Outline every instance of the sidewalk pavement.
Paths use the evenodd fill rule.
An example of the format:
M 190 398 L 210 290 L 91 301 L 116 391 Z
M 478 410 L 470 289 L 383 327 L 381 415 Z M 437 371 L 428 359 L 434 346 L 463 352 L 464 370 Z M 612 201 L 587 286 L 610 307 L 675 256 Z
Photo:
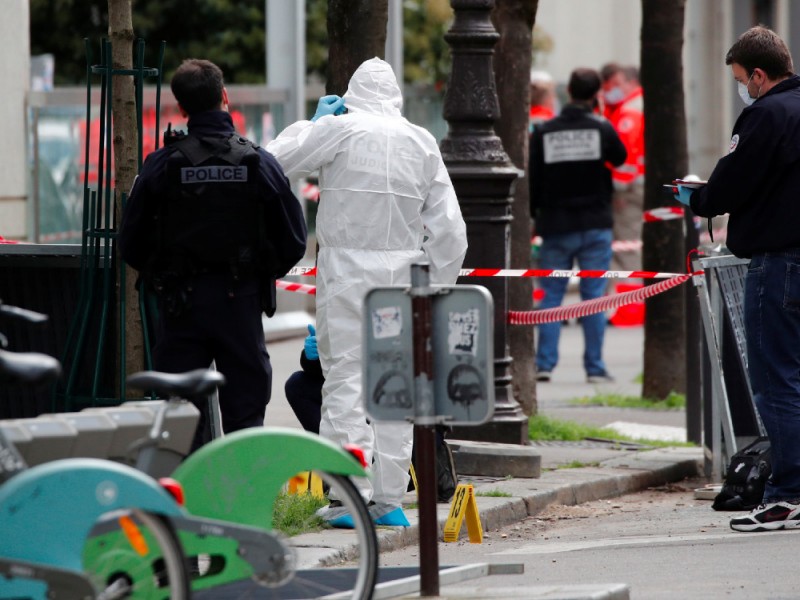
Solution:
M 541 442 L 533 446 L 541 457 L 541 476 L 537 478 L 491 478 L 459 473 L 460 483 L 474 484 L 479 515 L 484 532 L 518 522 L 554 504 L 570 505 L 627 494 L 700 474 L 702 470 L 702 452 L 700 448 L 671 447 L 659 449 L 615 445 L 607 442 L 589 440 L 575 443 Z M 537 384 L 539 414 L 601 426 L 612 424 L 621 432 L 632 431 L 654 438 L 665 432 L 685 440 L 685 411 L 654 411 L 577 406 L 569 403 L 571 399 L 603 393 L 640 396 L 641 390 L 643 327 L 608 328 L 604 354 L 608 369 L 616 378 L 616 382 L 597 385 L 586 384 L 581 362 L 583 343 L 579 325 L 571 324 L 562 328 L 561 359 L 551 382 Z M 298 367 L 303 337 L 268 343 L 273 366 L 273 397 L 266 414 L 267 425 L 300 427 L 283 395 L 283 382 Z M 346 530 L 331 530 L 311 535 L 300 543 L 305 546 L 298 559 L 301 567 L 333 566 L 349 559 L 356 553 L 352 533 Z M 419 544 L 419 533 L 415 494 L 406 495 L 406 513 L 411 526 L 407 528 L 378 528 L 380 548 L 384 551 Z M 628 598 L 624 590 L 597 594 L 597 590 L 576 590 L 551 595 L 552 590 L 525 590 L 525 598 Z M 438 504 L 437 513 L 441 531 L 449 511 L 449 504 Z M 376 597 L 396 597 L 387 590 L 383 596 L 380 591 Z M 453 594 L 446 597 L 465 597 L 452 588 Z M 462 527 L 461 538 L 467 535 L 466 522 Z M 442 597 L 449 590 L 442 586 Z M 507 591 L 495 597 L 507 597 Z

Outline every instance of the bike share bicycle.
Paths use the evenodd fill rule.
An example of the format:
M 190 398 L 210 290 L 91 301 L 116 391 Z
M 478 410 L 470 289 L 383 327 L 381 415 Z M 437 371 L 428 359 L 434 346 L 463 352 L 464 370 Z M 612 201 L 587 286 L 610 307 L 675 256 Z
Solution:
M 354 547 L 359 548 L 356 567 L 346 572 L 299 568 L 294 562 L 296 550 L 306 544 L 303 536 L 279 539 L 289 548 L 287 562 L 282 565 L 265 561 L 248 565 L 247 560 L 253 560 L 251 552 L 245 552 L 243 562 L 241 549 L 222 540 L 210 545 L 208 539 L 178 529 L 185 554 L 201 567 L 193 576 L 192 589 L 197 592 L 208 589 L 208 594 L 196 593 L 195 598 L 215 598 L 222 594 L 227 598 L 249 597 L 266 598 L 316 598 L 350 589 L 349 597 L 356 599 L 371 598 L 377 575 L 378 549 L 374 526 L 362 497 L 349 477 L 366 476 L 364 464 L 351 453 L 318 436 L 287 428 L 249 428 L 215 439 L 188 457 L 171 476 L 181 484 L 186 496 L 186 508 L 193 515 L 271 531 L 275 502 L 289 480 L 299 473 L 313 471 L 352 514 L 354 522 Z M 173 400 L 207 394 L 190 389 L 183 381 L 187 375 L 152 372 L 134 374 L 127 380 L 132 387 L 154 391 Z
M 184 559 L 171 520 L 186 514 L 171 495 L 153 479 L 132 468 L 109 461 L 84 458 L 67 458 L 28 468 L 11 441 L 0 431 L 0 532 L 0 598 L 116 598 L 124 587 L 129 597 L 189 599 L 189 581 Z M 88 533 L 96 523 L 112 519 L 126 526 L 128 544 L 137 542 L 137 561 L 117 564 L 111 578 L 103 581 L 81 565 L 81 555 Z M 60 364 L 50 356 L 34 353 L 14 353 L 0 349 L 0 382 L 35 384 L 54 380 L 60 374 Z M 34 321 L 43 321 L 47 316 L 1 305 L 0 313 Z M 106 548 L 110 556 L 115 548 Z
M 208 444 L 181 464 L 172 476 L 182 484 L 188 513 L 174 505 L 162 510 L 168 528 L 177 532 L 184 553 L 201 567 L 190 580 L 195 597 L 256 597 L 305 598 L 320 597 L 350 588 L 349 598 L 371 598 L 377 574 L 378 549 L 373 525 L 362 498 L 348 477 L 365 475 L 364 469 L 351 454 L 318 437 L 290 429 L 252 429 L 235 433 Z M 337 573 L 295 568 L 293 544 L 302 544 L 301 539 L 282 539 L 271 532 L 273 505 L 285 482 L 297 473 L 314 469 L 354 516 L 358 563 L 345 584 L 337 581 Z M 159 557 L 148 562 L 131 538 L 139 528 L 150 528 L 149 513 L 130 513 L 105 518 L 86 535 L 86 530 L 100 517 L 96 513 L 88 525 L 82 521 L 70 547 L 60 547 L 46 556 L 31 555 L 36 560 L 80 572 L 80 564 L 75 564 L 75 545 L 83 539 L 83 570 L 103 598 L 130 597 L 183 597 L 163 584 L 165 579 L 152 568 L 163 565 Z M 130 386 L 155 391 L 172 399 L 167 402 L 138 402 L 133 404 L 154 408 L 155 418 L 149 437 L 138 444 L 136 465 L 152 472 L 163 470 L 165 462 L 175 458 L 167 456 L 163 446 L 165 417 L 170 407 L 186 403 L 178 398 L 210 394 L 222 378 L 217 372 L 200 370 L 184 374 L 138 373 L 128 379 Z M 38 516 L 40 523 L 53 525 L 49 519 L 41 519 L 57 503 L 65 505 L 62 498 L 47 497 L 27 511 L 28 519 L 14 521 L 22 546 L 41 546 L 45 533 L 35 529 L 28 530 L 29 520 Z M 40 479 L 38 466 L 12 478 L 27 476 L 22 482 L 28 492 L 34 485 L 53 485 Z M 71 581 L 64 584 L 51 572 L 45 576 L 52 589 L 71 589 L 67 597 L 78 597 Z M 27 357 L 27 363 L 42 365 L 55 359 L 43 355 Z M 67 459 L 68 464 L 58 460 L 58 474 L 82 459 Z M 0 511 L 7 505 L 7 487 L 0 487 Z M 18 566 L 0 568 L 3 574 L 17 573 L 14 581 L 20 582 Z M 0 540 L 0 557 L 9 554 Z M 133 470 L 143 481 L 155 482 Z M 165 581 L 180 579 L 177 572 Z M 131 574 L 138 566 L 141 575 Z M 29 556 L 8 555 L 18 559 Z

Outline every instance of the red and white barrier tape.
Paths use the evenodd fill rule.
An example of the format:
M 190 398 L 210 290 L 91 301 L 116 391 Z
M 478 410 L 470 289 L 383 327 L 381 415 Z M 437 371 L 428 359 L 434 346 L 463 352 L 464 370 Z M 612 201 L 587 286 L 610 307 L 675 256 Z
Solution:
M 641 271 L 582 270 L 525 269 L 462 269 L 458 272 L 460 277 L 532 277 L 565 278 L 575 277 L 584 278 L 598 278 L 621 279 L 630 278 L 663 279 L 681 276 L 680 273 Z M 287 274 L 294 276 L 316 276 L 316 267 L 295 267 Z
M 316 295 L 316 286 L 291 282 L 281 281 L 283 280 L 276 280 L 276 288 L 281 289 L 286 291 L 302 293 L 312 295 Z
M 673 288 L 689 280 L 694 274 L 684 274 L 632 291 L 611 296 L 607 296 L 566 306 L 534 311 L 508 311 L 508 324 L 515 325 L 536 325 L 546 323 L 557 322 L 569 319 L 582 317 L 602 312 L 628 304 L 633 304 Z
M 669 278 L 682 275 L 678 273 L 643 271 L 582 270 L 530 269 L 526 270 L 504 269 L 462 269 L 458 275 L 462 277 L 532 277 L 565 278 L 573 277 L 586 278 L 609 278 L 613 279 L 636 278 Z
M 652 222 L 679 219 L 684 216 L 684 209 L 680 207 L 661 207 L 649 210 L 643 212 L 643 218 L 644 222 Z
M 316 276 L 316 267 L 293 267 L 287 274 L 287 276 Z
M 598 313 L 622 306 L 636 303 L 678 286 L 691 278 L 693 274 L 684 274 L 632 291 L 582 302 L 566 306 L 534 311 L 508 311 L 508 325 L 537 325 L 545 323 L 557 322 Z M 316 286 L 276 280 L 276 287 L 286 291 L 316 295 Z

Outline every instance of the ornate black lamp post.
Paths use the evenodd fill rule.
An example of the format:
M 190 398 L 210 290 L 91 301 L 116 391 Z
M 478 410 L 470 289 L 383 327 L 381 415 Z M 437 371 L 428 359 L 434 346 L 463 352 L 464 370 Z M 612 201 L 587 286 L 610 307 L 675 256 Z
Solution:
M 450 0 L 456 17 L 445 38 L 452 50 L 453 64 L 444 104 L 444 116 L 449 125 L 449 132 L 441 144 L 441 151 L 454 185 L 467 226 L 469 246 L 464 267 L 473 268 L 509 268 L 511 205 L 513 198 L 513 187 L 519 172 L 510 160 L 494 130 L 494 123 L 500 115 L 492 64 L 493 49 L 499 37 L 489 17 L 495 0 Z M 499 277 L 489 278 L 470 278 L 463 283 L 484 285 L 493 296 L 495 313 L 494 358 L 496 405 L 494 418 L 484 426 L 459 428 L 456 437 L 463 439 L 521 444 L 528 441 L 527 420 L 511 393 L 511 360 L 507 340 L 507 279 Z

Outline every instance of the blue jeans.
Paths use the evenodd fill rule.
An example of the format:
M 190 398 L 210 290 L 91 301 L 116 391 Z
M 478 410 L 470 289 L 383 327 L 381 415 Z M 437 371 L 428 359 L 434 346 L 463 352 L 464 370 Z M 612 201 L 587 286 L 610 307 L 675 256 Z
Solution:
M 772 475 L 765 488 L 764 503 L 770 503 L 784 500 L 797 501 L 800 497 L 800 249 L 772 252 L 754 256 L 751 260 L 746 277 L 744 314 L 749 376 L 755 402 L 771 443 Z
M 612 229 L 593 229 L 585 231 L 543 237 L 539 256 L 540 269 L 571 270 L 576 261 L 581 270 L 609 270 L 611 254 Z M 606 316 L 603 312 L 581 318 L 585 344 L 583 362 L 587 375 L 601 375 L 607 373 L 602 357 L 602 349 L 606 324 Z M 558 349 L 561 321 L 538 325 L 539 334 L 536 358 L 537 371 L 552 371 L 558 363 Z M 569 280 L 565 278 L 541 278 L 539 282 L 545 294 L 540 305 L 541 309 L 553 308 L 561 305 Z M 579 287 L 581 299 L 586 300 L 600 297 L 605 293 L 607 280 L 602 278 L 581 278 Z

